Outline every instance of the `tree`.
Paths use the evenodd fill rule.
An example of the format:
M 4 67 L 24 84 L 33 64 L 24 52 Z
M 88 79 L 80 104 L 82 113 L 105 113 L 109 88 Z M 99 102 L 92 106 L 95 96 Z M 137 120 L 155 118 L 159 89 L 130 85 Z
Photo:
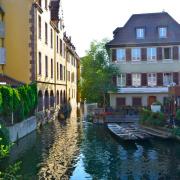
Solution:
M 80 84 L 81 98 L 89 103 L 96 102 L 104 106 L 107 105 L 107 95 L 109 91 L 114 91 L 117 89 L 116 88 L 112 81 L 112 77 L 118 75 L 118 69 L 109 62 L 109 58 L 108 53 L 105 47 L 107 40 L 105 39 L 100 42 L 97 41 L 93 41 L 90 46 L 90 50 L 86 52 L 86 56 L 81 59 L 81 77 Z

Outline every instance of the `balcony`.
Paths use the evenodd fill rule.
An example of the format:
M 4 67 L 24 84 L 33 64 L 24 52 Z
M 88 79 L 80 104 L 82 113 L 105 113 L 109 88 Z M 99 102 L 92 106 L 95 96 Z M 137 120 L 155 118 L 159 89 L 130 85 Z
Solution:
M 127 88 L 118 88 L 118 93 L 127 94 L 131 94 L 136 93 L 134 94 L 139 93 L 137 94 L 141 93 L 139 94 L 143 93 L 141 94 L 150 93 L 168 93 L 168 87 L 136 87 L 138 88 L 131 87 L 133 88 L 129 87 Z
M 6 64 L 6 49 L 4 48 L 0 48 L 0 65 L 5 64 Z
M 0 38 L 4 38 L 5 36 L 5 27 L 3 22 L 0 22 Z

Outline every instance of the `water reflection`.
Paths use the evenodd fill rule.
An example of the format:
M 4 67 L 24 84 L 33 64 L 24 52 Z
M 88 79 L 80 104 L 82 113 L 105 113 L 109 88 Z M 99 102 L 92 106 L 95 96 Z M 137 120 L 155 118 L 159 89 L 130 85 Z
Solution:
M 23 175 L 23 179 L 27 180 L 42 179 L 60 179 L 83 180 L 87 179 L 100 180 L 138 180 L 143 179 L 148 180 L 169 179 L 176 180 L 180 179 L 180 143 L 172 140 L 168 141 L 156 140 L 132 143 L 119 142 L 111 136 L 104 126 L 93 125 L 85 122 L 82 123 L 78 118 L 72 118 L 64 122 L 55 121 L 45 126 L 41 129 L 20 141 L 13 149 L 9 161 L 21 160 L 23 163 L 21 173 Z
M 151 180 L 162 179 L 180 179 L 180 164 L 179 160 L 180 150 L 179 152 L 180 144 L 177 142 L 171 140 L 171 141 L 154 140 L 145 142 L 146 143 L 139 142 L 131 144 L 123 143 L 119 143 L 112 138 L 109 134 L 106 129 L 101 127 L 95 126 L 88 126 L 84 131 L 84 140 L 81 147 L 82 159 L 84 166 L 84 171 L 90 175 L 91 179 L 98 179 L 109 180 L 120 179 L 124 180 L 129 179 L 147 179 Z M 74 180 L 75 172 L 71 178 Z

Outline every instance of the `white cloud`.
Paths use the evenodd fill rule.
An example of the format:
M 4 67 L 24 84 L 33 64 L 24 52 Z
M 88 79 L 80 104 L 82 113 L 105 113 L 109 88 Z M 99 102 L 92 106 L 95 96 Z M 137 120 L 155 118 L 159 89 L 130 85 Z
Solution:
M 179 9 L 180 5 L 179 0 L 119 0 L 62 0 L 62 4 L 64 13 L 65 27 L 68 35 L 70 35 L 78 53 L 81 57 L 85 54 L 85 50 L 89 49 L 90 42 L 95 39 L 100 40 L 106 38 L 112 39 L 112 34 L 113 30 L 117 27 L 123 26 L 132 14 L 141 13 L 160 12 L 164 10 L 169 13 L 172 17 L 180 23 L 180 16 Z

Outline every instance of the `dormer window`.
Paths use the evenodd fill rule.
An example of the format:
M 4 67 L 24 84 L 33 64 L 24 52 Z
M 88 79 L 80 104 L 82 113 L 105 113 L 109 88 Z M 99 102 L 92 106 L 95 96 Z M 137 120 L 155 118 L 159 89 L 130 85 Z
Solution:
M 159 27 L 158 32 L 159 30 L 159 38 L 166 38 L 167 36 L 167 27 Z
M 139 39 L 144 39 L 144 36 L 145 32 L 144 28 L 137 28 L 136 31 L 136 38 Z
M 38 3 L 41 8 L 41 0 L 38 0 Z

